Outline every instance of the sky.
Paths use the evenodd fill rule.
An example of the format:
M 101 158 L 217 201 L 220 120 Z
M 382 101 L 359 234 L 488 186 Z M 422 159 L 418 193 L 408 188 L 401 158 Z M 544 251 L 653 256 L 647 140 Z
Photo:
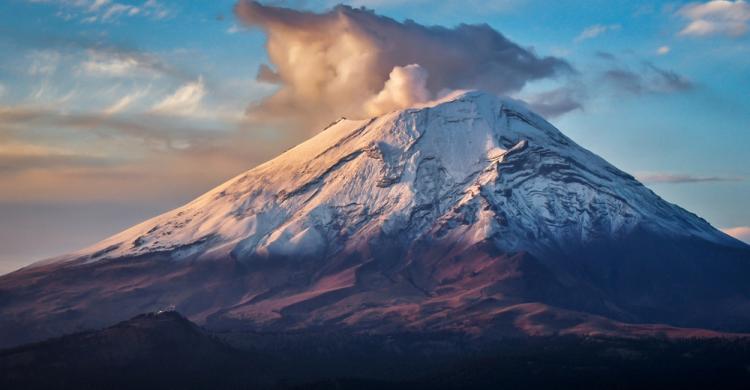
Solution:
M 246 1 L 3 0 L 0 7 L 0 275 L 34 261 L 80 249 L 143 220 L 184 204 L 207 190 L 301 142 L 338 117 L 368 117 L 438 97 L 455 89 L 481 88 L 524 101 L 577 142 L 640 179 L 660 196 L 697 214 L 732 235 L 750 242 L 750 4 L 743 1 L 682 2 L 589 0 L 554 2 L 539 0 L 458 1 L 396 0 L 324 1 Z

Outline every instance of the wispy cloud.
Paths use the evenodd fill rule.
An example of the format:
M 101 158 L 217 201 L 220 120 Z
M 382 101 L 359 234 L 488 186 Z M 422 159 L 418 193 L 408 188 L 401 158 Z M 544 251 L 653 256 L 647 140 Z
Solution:
M 35 128 L 37 133 L 41 133 L 45 129 L 70 129 L 78 131 L 86 131 L 88 134 L 110 139 L 114 134 L 120 138 L 127 137 L 138 140 L 141 144 L 160 150 L 185 142 L 198 143 L 220 136 L 226 132 L 217 131 L 212 127 L 205 127 L 198 124 L 191 124 L 185 121 L 178 121 L 173 118 L 163 118 L 146 114 L 133 113 L 126 118 L 110 116 L 105 113 L 72 113 L 43 107 L 9 106 L 0 106 L 0 122 L 4 131 L 16 130 L 20 132 L 30 128 Z
M 653 83 L 651 90 L 657 92 L 664 92 L 668 93 L 673 92 L 687 91 L 694 88 L 693 82 L 672 70 L 664 69 L 658 67 L 652 63 L 646 61 L 645 65 L 651 72 L 651 83 Z
M 127 77 L 131 78 L 140 76 L 157 77 L 164 75 L 180 79 L 186 79 L 194 77 L 166 62 L 157 55 L 149 53 L 111 47 L 101 47 L 99 48 L 87 48 L 86 53 L 87 58 L 80 63 L 79 71 L 89 76 L 120 77 Z
M 127 17 L 142 16 L 157 20 L 166 18 L 172 15 L 172 11 L 160 2 L 156 0 L 148 0 L 138 5 L 110 0 L 26 0 L 31 3 L 46 4 L 56 6 L 60 8 L 57 15 L 66 20 L 74 18 L 79 18 L 82 23 L 98 23 L 115 21 L 123 17 Z
M 530 107 L 537 113 L 545 117 L 550 118 L 557 117 L 569 112 L 583 109 L 583 102 L 585 99 L 585 88 L 581 85 L 570 85 L 533 95 L 526 100 Z
M 684 6 L 677 11 L 678 15 L 687 20 L 688 24 L 678 33 L 682 36 L 691 36 L 696 37 L 714 35 L 723 35 L 733 37 L 741 36 L 747 33 L 750 20 L 750 4 L 743 0 L 737 0 L 733 1 L 725 0 L 715 0 L 704 3 L 691 3 Z
M 742 181 L 743 177 L 723 176 L 705 176 L 685 174 L 665 173 L 657 173 L 652 172 L 648 173 L 639 173 L 634 176 L 640 181 L 647 184 L 673 184 L 696 183 L 721 182 Z
M 135 102 L 148 94 L 150 90 L 150 87 L 134 91 L 123 96 L 109 106 L 104 109 L 103 112 L 104 114 L 111 115 L 118 113 L 126 109 L 130 106 Z
M 660 46 L 656 51 L 657 54 L 660 55 L 664 55 L 668 54 L 671 50 L 672 49 L 668 46 L 664 45 L 665 46 Z
M 53 201 L 57 203 L 106 200 L 134 202 L 144 200 L 185 198 L 185 194 L 197 195 L 221 181 L 271 157 L 300 139 L 290 140 L 276 133 L 269 139 L 262 133 L 243 132 L 226 126 L 214 127 L 193 118 L 169 117 L 145 114 L 129 113 L 125 116 L 61 112 L 49 109 L 0 106 L 0 201 Z
M 59 169 L 69 167 L 92 166 L 100 166 L 104 164 L 108 161 L 104 156 L 85 153 L 81 153 L 56 147 L 33 144 L 12 142 L 0 144 L 0 171 L 9 172 L 18 172 L 33 169 L 46 169 L 53 166 Z
M 232 24 L 226 31 L 227 34 L 236 34 L 240 32 L 245 31 L 246 29 L 236 24 Z
M 674 71 L 660 68 L 649 62 L 643 62 L 641 72 L 636 72 L 626 68 L 621 67 L 610 69 L 604 72 L 602 76 L 603 80 L 616 88 L 620 91 L 636 95 L 656 93 L 671 93 L 689 91 L 695 87 L 692 81 Z
M 155 105 L 152 110 L 152 112 L 169 115 L 187 115 L 196 114 L 201 111 L 200 105 L 202 100 L 206 93 L 202 76 L 196 81 L 188 83 L 182 86 L 171 95 L 166 97 Z
M 122 76 L 127 75 L 133 75 L 136 71 L 143 70 L 151 70 L 148 66 L 134 56 L 113 56 L 107 55 L 91 51 L 90 58 L 81 64 L 81 69 L 90 75 Z
M 621 25 L 617 24 L 604 25 L 600 24 L 596 24 L 591 26 L 586 27 L 574 40 L 576 42 L 581 42 L 586 40 L 595 38 L 609 31 L 616 31 L 621 29 Z
M 56 50 L 50 49 L 45 50 L 32 50 L 27 56 L 29 63 L 27 70 L 28 74 L 32 76 L 48 76 L 56 72 L 62 55 Z
M 121 42 L 113 42 L 101 37 L 93 38 L 89 36 L 53 34 L 43 31 L 26 31 L 12 30 L 0 25 L 0 36 L 24 57 L 26 61 L 25 73 L 35 76 L 50 76 L 67 64 L 75 68 L 70 70 L 86 76 L 109 77 L 118 77 L 165 76 L 181 80 L 193 80 L 198 76 L 184 67 L 176 65 L 180 61 L 174 61 L 175 53 L 171 58 L 165 53 L 150 52 Z

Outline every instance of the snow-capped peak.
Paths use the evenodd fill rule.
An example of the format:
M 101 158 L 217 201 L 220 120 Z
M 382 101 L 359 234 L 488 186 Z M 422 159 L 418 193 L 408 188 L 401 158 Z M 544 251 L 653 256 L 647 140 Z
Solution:
M 733 241 L 696 216 L 666 202 L 631 177 L 569 139 L 543 119 L 517 102 L 478 91 L 463 91 L 431 103 L 366 120 L 339 120 L 312 138 L 273 159 L 230 180 L 184 206 L 140 224 L 74 255 L 92 260 L 165 252 L 175 259 L 232 253 L 237 258 L 280 256 L 324 256 L 343 251 L 359 251 L 379 236 L 398 236 L 400 240 L 449 239 L 468 244 L 489 240 L 502 250 L 538 253 L 557 251 L 589 241 L 623 236 L 637 227 L 735 245 Z

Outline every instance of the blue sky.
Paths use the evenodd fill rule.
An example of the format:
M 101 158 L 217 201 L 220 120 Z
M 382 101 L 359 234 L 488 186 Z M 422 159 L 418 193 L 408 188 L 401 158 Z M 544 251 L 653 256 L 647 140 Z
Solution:
M 0 3 L 0 206 L 0 273 L 41 258 L 83 247 L 153 215 L 179 205 L 244 170 L 307 138 L 311 133 L 272 123 L 247 120 L 247 109 L 273 94 L 279 86 L 255 80 L 259 65 L 271 62 L 264 45 L 267 29 L 245 27 L 233 12 L 235 1 L 9 0 Z M 661 196 L 698 214 L 719 228 L 736 228 L 735 235 L 748 234 L 750 223 L 750 128 L 750 6 L 742 1 L 680 2 L 594 0 L 554 2 L 536 0 L 478 1 L 365 0 L 345 3 L 365 7 L 400 22 L 410 18 L 420 24 L 446 26 L 485 23 L 530 53 L 567 62 L 575 70 L 564 75 L 530 80 L 522 89 L 510 91 L 510 95 L 532 102 L 556 90 L 569 104 L 548 119 L 579 143 L 640 178 Z M 324 1 L 275 1 L 268 4 L 315 12 L 325 12 L 337 3 Z

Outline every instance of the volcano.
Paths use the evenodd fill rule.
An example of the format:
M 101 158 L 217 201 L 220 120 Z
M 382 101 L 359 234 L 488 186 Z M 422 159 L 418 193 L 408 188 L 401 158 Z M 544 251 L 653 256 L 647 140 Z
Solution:
M 0 344 L 7 346 L 83 329 L 106 326 L 142 313 L 172 307 L 207 328 L 264 331 L 343 330 L 355 332 L 455 332 L 480 335 L 633 334 L 660 332 L 694 335 L 710 331 L 750 333 L 750 246 L 724 234 L 699 217 L 664 200 L 629 175 L 579 145 L 518 102 L 477 91 L 455 93 L 439 101 L 365 120 L 340 119 L 307 141 L 213 189 L 184 206 L 144 222 L 79 252 L 40 262 L 0 278 Z

